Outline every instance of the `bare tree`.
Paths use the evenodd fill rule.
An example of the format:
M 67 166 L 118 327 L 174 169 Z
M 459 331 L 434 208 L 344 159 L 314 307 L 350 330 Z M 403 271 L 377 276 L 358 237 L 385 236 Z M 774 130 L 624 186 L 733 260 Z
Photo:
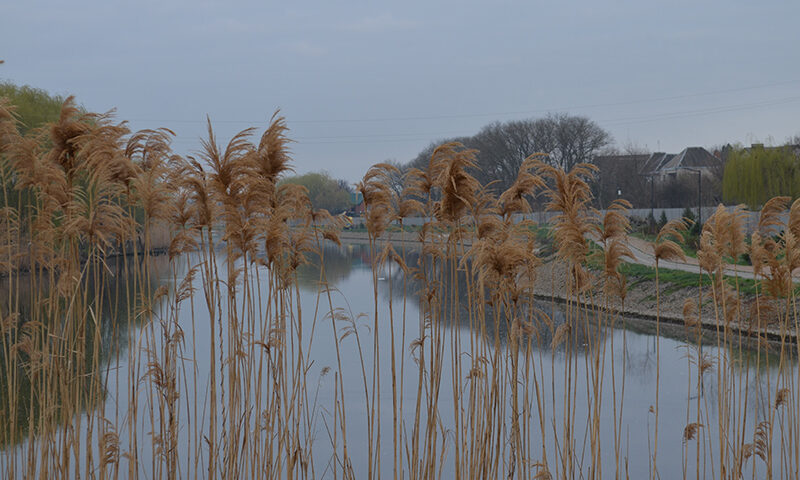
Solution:
M 554 147 L 550 153 L 553 161 L 559 166 L 568 171 L 578 164 L 591 162 L 593 155 L 601 148 L 611 143 L 611 136 L 595 123 L 586 117 L 563 114 L 551 114 L 544 120 L 549 123 L 553 135 Z
M 397 199 L 401 198 L 404 186 L 404 176 L 408 168 L 394 159 L 386 159 L 383 163 L 393 166 L 397 170 L 388 170 L 388 179 L 390 188 L 394 191 L 394 200 L 396 208 Z
M 551 114 L 544 118 L 492 123 L 483 127 L 475 136 L 448 139 L 433 143 L 421 152 L 409 165 L 419 168 L 425 168 L 435 147 L 443 143 L 455 141 L 461 143 L 467 148 L 477 150 L 477 170 L 474 174 L 478 180 L 485 185 L 492 184 L 492 189 L 496 191 L 505 190 L 513 183 L 524 159 L 534 153 L 543 152 L 550 156 L 545 160 L 569 170 L 578 163 L 591 162 L 596 153 L 611 142 L 611 136 L 588 118 L 563 114 Z
M 466 146 L 469 146 L 473 137 L 454 137 L 452 138 L 444 138 L 432 142 L 426 147 L 413 159 L 404 166 L 402 170 L 406 171 L 410 168 L 417 168 L 423 171 L 428 168 L 429 163 L 434 150 L 439 146 L 448 143 L 455 142 L 460 143 Z
M 336 181 L 340 189 L 348 192 L 349 193 L 354 193 L 355 189 L 353 187 L 347 180 L 341 179 L 337 179 Z
M 546 121 L 541 119 L 513 121 L 502 123 L 496 122 L 486 126 L 476 135 L 470 139 L 469 146 L 478 150 L 478 164 L 480 168 L 477 178 L 484 184 L 496 181 L 496 189 L 503 190 L 511 185 L 515 180 L 524 159 L 537 152 L 550 153 L 554 150 L 554 133 Z

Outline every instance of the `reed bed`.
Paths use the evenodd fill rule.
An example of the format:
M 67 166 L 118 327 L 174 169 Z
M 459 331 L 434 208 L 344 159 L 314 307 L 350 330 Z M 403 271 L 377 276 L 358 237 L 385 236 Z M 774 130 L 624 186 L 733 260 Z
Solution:
M 0 99 L 0 272 L 0 447 L 0 470 L 6 478 L 569 478 L 629 478 L 631 463 L 644 463 L 651 479 L 680 474 L 685 478 L 797 478 L 800 470 L 800 397 L 798 393 L 798 320 L 792 274 L 800 265 L 800 203 L 780 197 L 765 204 L 758 230 L 746 245 L 740 214 L 720 208 L 703 226 L 698 261 L 711 284 L 685 303 L 685 392 L 663 391 L 659 308 L 656 312 L 655 385 L 647 405 L 625 403 L 629 386 L 624 316 L 627 281 L 619 267 L 630 255 L 625 239 L 629 229 L 625 201 L 616 201 L 602 218 L 592 207 L 592 165 L 581 165 L 568 172 L 551 167 L 539 153 L 524 160 L 515 183 L 502 193 L 474 180 L 475 152 L 453 143 L 435 149 L 427 169 L 407 171 L 400 194 L 390 184 L 398 172 L 388 163 L 371 167 L 358 187 L 365 199 L 371 278 L 371 309 L 357 312 L 327 276 L 325 255 L 342 226 L 338 218 L 312 208 L 303 188 L 279 181 L 292 168 L 285 120 L 276 113 L 259 139 L 251 128 L 220 145 L 210 124 L 194 158 L 175 155 L 169 147 L 173 133 L 165 129 L 131 132 L 111 116 L 83 113 L 68 98 L 57 123 L 19 135 L 13 105 Z M 568 274 L 555 288 L 567 294 L 563 317 L 534 297 L 538 266 L 545 261 L 562 262 Z M 539 258 L 535 225 L 513 220 L 541 195 L 553 213 L 554 258 Z M 722 277 L 727 261 L 748 252 L 758 278 L 756 297 L 746 297 Z M 680 243 L 688 223 L 678 220 L 665 225 L 654 244 L 656 263 L 683 257 Z M 416 215 L 433 219 L 419 229 L 419 253 L 393 246 L 388 228 Z M 300 270 L 311 261 L 316 264 L 313 302 L 302 294 Z M 686 415 L 661 415 L 666 398 L 680 402 Z M 647 408 L 647 424 L 632 429 L 625 416 Z M 631 442 L 647 445 L 648 458 L 631 458 Z M 682 438 L 664 437 L 664 424 L 681 424 Z M 387 270 L 390 291 L 403 292 L 384 301 L 380 294 Z M 333 352 L 329 365 L 316 363 L 320 348 Z M 785 225 L 778 213 L 791 212 Z M 167 244 L 155 241 L 169 231 Z

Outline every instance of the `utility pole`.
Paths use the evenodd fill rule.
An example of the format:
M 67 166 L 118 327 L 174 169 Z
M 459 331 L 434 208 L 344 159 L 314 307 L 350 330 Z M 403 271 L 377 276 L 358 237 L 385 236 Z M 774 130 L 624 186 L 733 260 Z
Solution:
M 697 172 L 698 176 L 698 226 L 701 227 L 702 225 L 702 173 L 698 168 Z
M 654 219 L 654 207 L 655 203 L 654 196 L 654 173 L 643 173 L 639 175 L 641 175 L 649 178 L 650 182 L 651 189 L 650 202 L 650 210 L 651 208 L 650 216 Z
M 650 177 L 651 191 L 651 197 L 650 201 L 651 207 L 651 217 L 654 218 L 654 177 L 651 173 Z

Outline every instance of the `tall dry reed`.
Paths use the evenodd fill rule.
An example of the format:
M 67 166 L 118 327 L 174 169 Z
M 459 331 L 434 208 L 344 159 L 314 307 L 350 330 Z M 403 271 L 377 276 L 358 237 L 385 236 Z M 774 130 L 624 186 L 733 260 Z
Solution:
M 0 421 L 1 469 L 6 477 L 157 478 L 312 478 L 321 477 L 592 478 L 629 476 L 631 434 L 626 392 L 628 388 L 625 319 L 629 280 L 620 272 L 632 257 L 626 201 L 617 201 L 602 215 L 591 207 L 594 166 L 581 164 L 568 173 L 551 166 L 541 153 L 525 159 L 513 185 L 502 193 L 475 180 L 475 152 L 450 142 L 435 149 L 426 168 L 406 171 L 399 189 L 394 183 L 400 172 L 386 163 L 370 168 L 358 188 L 364 197 L 372 289 L 370 312 L 354 312 L 326 276 L 325 245 L 338 244 L 343 220 L 312 208 L 304 188 L 280 182 L 292 168 L 287 123 L 277 112 L 257 142 L 254 129 L 243 130 L 226 143 L 218 142 L 211 123 L 196 155 L 182 158 L 171 151 L 172 132 L 165 129 L 131 132 L 109 114 L 87 114 L 67 100 L 57 123 L 20 135 L 12 104 L 0 99 L 0 282 Z M 651 477 L 664 477 L 676 460 L 663 457 L 664 445 L 680 441 L 683 477 L 796 478 L 800 463 L 800 399 L 797 394 L 798 324 L 792 275 L 800 265 L 800 203 L 777 197 L 764 206 L 758 228 L 747 245 L 740 211 L 721 208 L 703 225 L 698 255 L 698 297 L 687 299 L 684 310 L 687 375 L 682 439 L 664 437 L 663 403 L 661 332 L 664 265 L 685 259 L 680 243 L 687 226 L 682 220 L 667 223 L 652 246 L 655 266 L 655 387 L 646 439 Z M 301 292 L 299 268 L 311 261 L 320 263 L 313 303 Z M 757 294 L 745 295 L 734 261 L 749 253 Z M 405 223 L 420 217 L 426 219 L 415 234 L 419 255 L 398 247 L 392 236 L 408 236 Z M 531 200 L 543 196 L 552 218 L 547 226 L 530 222 Z M 540 298 L 542 284 L 564 297 L 563 317 Z M 381 298 L 386 271 L 399 271 L 403 279 L 388 275 L 389 288 L 402 290 L 402 301 Z M 548 229 L 556 253 L 542 256 L 539 229 Z M 333 348 L 333 365 L 315 364 L 317 350 Z M 565 274 L 543 279 L 544 265 Z M 419 318 L 410 315 L 412 301 L 419 305 Z

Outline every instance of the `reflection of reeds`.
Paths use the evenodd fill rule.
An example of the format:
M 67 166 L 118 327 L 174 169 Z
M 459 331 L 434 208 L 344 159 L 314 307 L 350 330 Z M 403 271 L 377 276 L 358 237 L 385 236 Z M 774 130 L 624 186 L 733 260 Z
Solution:
M 245 129 L 224 145 L 217 143 L 210 121 L 198 158 L 175 156 L 170 149 L 170 130 L 131 132 L 108 116 L 82 113 L 69 98 L 56 124 L 19 136 L 12 106 L 0 99 L 0 267 L 4 283 L 0 305 L 0 444 L 6 451 L 0 466 L 6 477 L 199 477 L 211 478 L 380 477 L 529 478 L 627 476 L 628 455 L 625 345 L 614 344 L 614 329 L 624 310 L 627 283 L 619 268 L 630 255 L 625 201 L 616 201 L 602 218 L 591 206 L 592 166 L 580 165 L 568 173 L 548 165 L 545 154 L 526 158 L 512 187 L 497 195 L 474 179 L 474 152 L 453 143 L 436 148 L 426 169 L 408 171 L 400 194 L 391 186 L 399 171 L 383 163 L 369 169 L 359 187 L 365 200 L 372 278 L 372 307 L 369 315 L 344 308 L 325 265 L 326 242 L 338 243 L 339 220 L 312 208 L 302 187 L 278 182 L 291 167 L 286 122 L 277 113 L 257 143 Z M 685 304 L 684 317 L 688 339 L 686 414 L 680 440 L 664 437 L 663 398 L 660 340 L 655 341 L 655 386 L 648 460 L 652 478 L 665 476 L 662 445 L 680 441 L 684 477 L 791 477 L 800 466 L 800 400 L 797 393 L 797 320 L 791 275 L 800 265 L 800 203 L 777 197 L 764 206 L 758 230 L 746 248 L 739 210 L 719 209 L 703 226 L 698 261 L 711 286 Z M 557 253 L 568 273 L 560 286 L 567 296 L 563 321 L 533 300 L 538 265 L 535 225 L 514 218 L 530 211 L 529 199 L 546 196 Z M 683 220 L 666 224 L 655 241 L 657 338 L 660 333 L 660 262 L 682 258 Z M 724 279 L 729 262 L 747 249 L 758 279 L 758 295 L 746 307 L 736 282 Z M 433 219 L 419 229 L 421 252 L 415 259 L 391 245 L 389 227 L 415 215 Z M 164 277 L 153 269 L 154 237 L 165 227 L 170 233 Z M 401 276 L 388 275 L 389 288 L 402 291 L 402 304 L 390 294 L 386 311 L 379 301 L 379 276 L 392 265 Z M 327 341 L 334 345 L 336 365 L 315 370 L 314 351 Z M 781 340 L 767 367 L 766 327 L 778 332 Z M 303 309 L 300 286 L 317 288 L 315 309 Z M 415 296 L 421 312 L 417 326 L 406 315 L 408 299 Z M 759 335 L 755 352 L 746 353 L 741 332 Z M 715 342 L 704 346 L 703 324 L 716 328 Z M 320 263 L 312 279 L 302 266 L 309 261 Z M 114 268 L 111 259 L 117 253 L 132 259 Z M 334 395 L 318 397 L 323 380 Z M 321 336 L 322 322 L 331 326 L 332 338 Z M 316 454 L 329 441 L 330 459 Z M 347 407 L 363 398 L 363 413 Z M 201 330 L 211 332 L 204 344 L 199 341 Z M 779 214 L 788 208 L 789 220 L 783 224 Z M 356 369 L 345 363 L 352 350 Z

